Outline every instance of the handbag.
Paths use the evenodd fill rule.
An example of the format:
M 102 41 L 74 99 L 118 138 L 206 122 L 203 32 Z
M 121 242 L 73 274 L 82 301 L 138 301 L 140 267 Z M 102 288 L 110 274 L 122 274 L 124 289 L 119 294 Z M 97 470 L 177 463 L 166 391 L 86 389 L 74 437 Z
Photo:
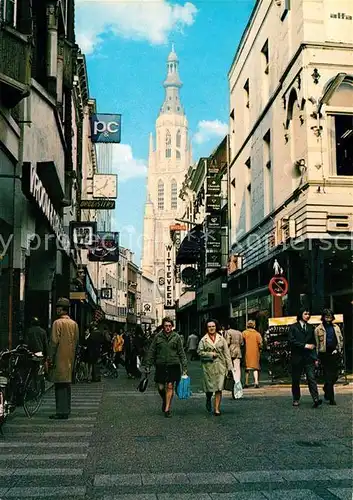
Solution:
M 191 388 L 190 379 L 187 375 L 183 375 L 178 385 L 176 390 L 178 398 L 183 400 L 188 399 L 191 395 Z
M 224 381 L 224 385 L 223 389 L 227 391 L 231 391 L 232 392 L 234 388 L 235 383 L 234 381 L 233 374 L 231 373 L 229 374 L 227 374 Z
M 145 377 L 141 379 L 137 388 L 138 391 L 142 393 L 146 391 L 148 384 L 148 378 L 146 375 Z

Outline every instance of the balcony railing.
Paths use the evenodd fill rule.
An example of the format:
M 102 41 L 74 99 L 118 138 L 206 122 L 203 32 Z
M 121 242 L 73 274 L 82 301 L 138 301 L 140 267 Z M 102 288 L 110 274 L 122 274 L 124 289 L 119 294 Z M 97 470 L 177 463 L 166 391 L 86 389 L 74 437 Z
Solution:
M 3 102 L 8 108 L 12 108 L 18 104 L 21 100 L 29 94 L 29 88 L 31 76 L 31 59 L 32 49 L 27 37 L 21 34 L 14 29 L 1 23 L 0 25 L 0 90 Z

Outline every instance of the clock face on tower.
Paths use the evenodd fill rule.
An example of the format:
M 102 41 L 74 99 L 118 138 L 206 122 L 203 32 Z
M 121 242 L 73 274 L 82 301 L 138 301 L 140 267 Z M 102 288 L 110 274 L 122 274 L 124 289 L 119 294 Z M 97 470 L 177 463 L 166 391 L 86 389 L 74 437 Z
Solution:
M 93 198 L 108 198 L 117 199 L 117 175 L 113 174 L 95 174 L 93 177 Z

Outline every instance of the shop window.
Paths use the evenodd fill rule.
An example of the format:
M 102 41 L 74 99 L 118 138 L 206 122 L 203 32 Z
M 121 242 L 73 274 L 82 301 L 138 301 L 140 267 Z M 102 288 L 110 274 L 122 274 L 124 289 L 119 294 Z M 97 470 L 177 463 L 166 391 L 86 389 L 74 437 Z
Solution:
M 353 176 L 353 114 L 348 115 L 338 114 L 334 116 L 334 132 L 335 140 L 336 162 L 336 174 L 339 176 Z

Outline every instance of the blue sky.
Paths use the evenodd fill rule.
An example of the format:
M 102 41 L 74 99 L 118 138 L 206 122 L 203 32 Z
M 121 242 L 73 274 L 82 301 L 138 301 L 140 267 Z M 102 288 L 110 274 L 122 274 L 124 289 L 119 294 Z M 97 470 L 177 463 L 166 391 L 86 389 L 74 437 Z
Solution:
M 114 146 L 114 171 L 118 173 L 119 184 L 117 205 L 113 221 L 113 229 L 121 232 L 121 244 L 130 248 L 135 252 L 135 262 L 140 265 L 149 136 L 150 132 L 154 132 L 156 118 L 164 97 L 163 81 L 166 74 L 166 60 L 173 41 L 180 60 L 180 75 L 184 85 L 181 91 L 181 97 L 189 122 L 190 134 L 193 140 L 194 162 L 201 156 L 208 155 L 226 133 L 229 113 L 227 74 L 241 36 L 256 0 L 196 0 L 192 2 L 161 0 L 76 0 L 76 15 L 77 41 L 87 58 L 90 93 L 97 101 L 98 113 L 122 113 L 122 144 Z

